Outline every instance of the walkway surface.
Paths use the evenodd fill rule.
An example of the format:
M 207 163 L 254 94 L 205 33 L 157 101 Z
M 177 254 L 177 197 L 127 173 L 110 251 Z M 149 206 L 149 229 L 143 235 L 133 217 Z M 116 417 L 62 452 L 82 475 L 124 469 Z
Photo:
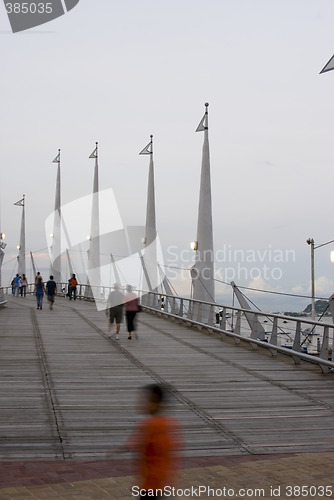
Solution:
M 268 351 L 235 344 L 231 341 L 144 312 L 139 315 L 138 339 L 129 341 L 123 324 L 119 342 L 108 336 L 106 316 L 88 302 L 59 299 L 51 312 L 45 303 L 42 311 L 36 310 L 34 298 L 10 298 L 6 307 L 0 309 L 0 404 L 1 410 L 0 433 L 0 499 L 22 498 L 132 498 L 131 487 L 136 483 L 131 455 L 124 455 L 107 461 L 107 454 L 125 442 L 138 420 L 137 403 L 139 388 L 154 381 L 164 382 L 169 390 L 168 413 L 178 418 L 182 425 L 185 446 L 178 488 L 195 488 L 190 496 L 197 498 L 200 486 L 215 489 L 210 495 L 202 489 L 200 498 L 211 498 L 221 490 L 221 498 L 298 498 L 333 498 L 334 418 L 334 373 L 323 375 L 318 367 L 304 363 L 297 365 L 283 355 L 273 359 Z M 293 485 L 313 487 L 298 494 L 298 488 L 291 492 L 285 488 Z M 189 491 L 180 491 L 176 498 L 186 498 Z

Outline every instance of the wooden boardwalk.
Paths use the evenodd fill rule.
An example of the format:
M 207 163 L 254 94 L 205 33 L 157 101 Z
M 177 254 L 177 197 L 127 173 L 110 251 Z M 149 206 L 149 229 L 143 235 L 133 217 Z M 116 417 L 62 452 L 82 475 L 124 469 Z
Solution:
M 323 375 L 318 367 L 308 364 L 294 365 L 291 359 L 280 356 L 274 359 L 267 350 L 255 349 L 197 330 L 144 312 L 139 315 L 138 340 L 128 341 L 123 323 L 119 342 L 108 337 L 106 316 L 92 304 L 84 301 L 57 300 L 54 310 L 50 311 L 45 303 L 42 311 L 36 310 L 34 297 L 16 298 L 9 296 L 7 307 L 0 309 L 0 460 L 27 460 L 102 459 L 107 452 L 124 443 L 138 420 L 137 409 L 138 388 L 157 380 L 166 383 L 170 393 L 168 412 L 178 417 L 183 427 L 186 456 L 256 455 L 260 454 L 334 451 L 334 373 Z

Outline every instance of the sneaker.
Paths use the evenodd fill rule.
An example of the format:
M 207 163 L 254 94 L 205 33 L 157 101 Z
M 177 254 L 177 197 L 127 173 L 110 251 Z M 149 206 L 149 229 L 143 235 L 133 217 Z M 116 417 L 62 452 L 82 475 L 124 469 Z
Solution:
M 116 337 L 116 340 L 119 340 L 119 335 L 116 335 L 115 339 Z

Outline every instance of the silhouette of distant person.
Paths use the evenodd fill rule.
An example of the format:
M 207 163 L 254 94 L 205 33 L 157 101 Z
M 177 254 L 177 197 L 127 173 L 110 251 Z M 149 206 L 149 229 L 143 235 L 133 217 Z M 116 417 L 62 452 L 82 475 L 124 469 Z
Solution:
M 20 278 L 19 274 L 16 274 L 15 278 L 14 276 L 14 295 L 18 296 L 19 294 L 19 290 Z
M 46 287 L 48 299 L 50 310 L 54 309 L 53 308 L 54 303 L 55 299 L 55 295 L 57 295 L 57 286 L 55 281 L 53 275 L 50 275 L 50 279 L 49 280 L 46 284 Z
M 72 295 L 73 295 L 73 299 L 76 300 L 77 292 L 77 282 L 75 274 L 72 274 L 72 276 L 69 281 L 69 296 L 70 300 L 72 299 Z
M 120 325 L 122 321 L 123 315 L 123 305 L 124 297 L 122 292 L 118 283 L 114 283 L 114 290 L 110 292 L 108 297 L 106 314 L 109 316 L 108 329 L 109 333 L 111 331 L 111 327 L 115 321 L 116 324 L 116 340 L 119 340 Z
M 132 287 L 129 285 L 127 285 L 127 292 L 124 298 L 125 307 L 126 311 L 126 317 L 128 333 L 128 339 L 132 339 L 132 333 L 135 329 L 135 318 L 136 314 L 139 310 L 138 304 L 138 300 L 136 294 L 132 291 Z
M 39 277 L 35 285 L 35 292 L 37 303 L 37 309 L 38 309 L 42 310 L 42 306 L 44 294 L 45 289 L 44 284 L 41 277 Z
M 38 271 L 35 277 L 35 285 L 37 282 L 39 277 L 40 278 L 41 278 L 43 282 L 43 279 L 39 271 Z
M 28 283 L 26 277 L 24 273 L 22 276 L 22 278 L 20 278 L 20 292 L 21 296 L 27 297 L 26 296 L 26 292 Z

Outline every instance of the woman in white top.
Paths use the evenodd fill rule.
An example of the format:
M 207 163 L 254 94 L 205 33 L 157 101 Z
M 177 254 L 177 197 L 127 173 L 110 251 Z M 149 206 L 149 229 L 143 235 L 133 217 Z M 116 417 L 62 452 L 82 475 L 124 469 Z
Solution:
M 27 297 L 26 296 L 26 292 L 28 283 L 26 277 L 24 273 L 20 279 L 20 285 L 19 283 L 20 288 L 20 292 L 21 296 Z

